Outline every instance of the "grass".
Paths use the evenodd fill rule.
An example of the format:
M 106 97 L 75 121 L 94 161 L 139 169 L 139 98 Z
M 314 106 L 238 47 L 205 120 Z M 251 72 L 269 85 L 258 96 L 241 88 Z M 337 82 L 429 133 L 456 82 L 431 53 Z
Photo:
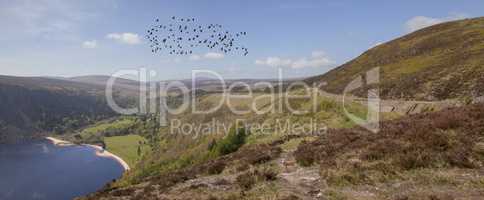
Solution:
M 342 194 L 336 191 L 332 190 L 327 190 L 329 191 L 325 191 L 324 196 L 329 200 L 346 200 L 347 198 Z
M 135 122 L 134 118 L 130 117 L 122 117 L 122 118 L 112 121 L 104 121 L 100 122 L 81 131 L 80 135 L 83 141 L 89 141 L 95 139 L 96 139 L 100 140 L 103 136 L 118 135 L 122 135 L 127 134 L 128 129 L 132 126 Z
M 130 167 L 134 167 L 144 154 L 150 150 L 149 146 L 146 144 L 146 140 L 142 137 L 137 135 L 127 135 L 124 136 L 105 137 L 105 141 L 108 151 L 120 157 L 127 162 Z M 140 150 L 138 153 L 138 149 Z
M 133 170 L 126 174 L 122 179 L 115 183 L 116 187 L 124 187 L 141 183 L 148 178 L 160 177 L 160 184 L 164 185 L 171 182 L 164 179 L 168 176 L 176 179 L 185 176 L 183 169 L 188 169 L 217 159 L 218 155 L 212 153 L 208 145 L 214 140 L 220 143 L 226 135 L 215 132 L 209 135 L 205 135 L 195 138 L 191 135 L 175 134 L 170 134 L 168 129 L 160 129 L 158 133 L 159 141 L 152 151 L 146 154 Z M 293 115 L 287 110 L 282 110 L 282 113 L 270 113 L 259 115 L 252 113 L 245 115 L 234 115 L 227 109 L 222 108 L 212 115 L 196 115 L 188 113 L 178 118 L 183 122 L 198 123 L 203 123 L 214 118 L 228 124 L 235 123 L 234 118 L 246 118 L 248 123 L 266 123 L 274 125 L 276 120 L 281 120 L 282 127 L 287 120 L 295 123 L 306 124 L 313 120 L 317 123 L 326 124 L 329 128 L 350 127 L 355 125 L 345 116 L 342 104 L 326 96 L 318 96 L 316 107 L 313 111 L 313 99 L 299 100 L 290 101 L 291 107 L 311 111 L 307 114 Z M 263 149 L 247 152 L 247 148 L 260 145 L 266 146 L 287 137 L 295 136 L 293 131 L 287 131 L 275 129 L 268 131 L 264 134 L 260 132 L 251 132 L 246 139 L 246 143 L 236 152 L 225 156 L 237 158 L 235 162 L 212 163 L 207 171 L 195 172 L 199 174 L 241 173 L 250 168 L 273 159 L 273 152 Z M 303 141 L 309 142 L 315 140 L 316 136 L 304 137 L 304 139 L 285 139 L 279 144 L 285 151 L 293 151 Z M 361 118 L 366 118 L 366 109 L 357 102 L 348 102 L 345 106 L 348 111 Z M 220 99 L 218 94 L 211 94 L 201 98 L 197 105 L 202 110 L 206 109 Z M 241 185 L 248 188 L 252 187 L 251 180 L 240 178 Z M 239 100 L 232 103 L 243 108 L 249 102 Z M 179 177 L 169 175 L 179 170 L 184 175 Z M 110 147 L 109 141 L 112 137 L 105 137 L 109 151 Z M 277 98 L 273 103 L 277 107 L 280 103 Z M 137 147 L 131 150 L 131 154 L 136 153 Z M 258 188 L 261 184 L 255 184 L 253 188 Z M 135 127 L 132 132 L 137 133 Z M 265 105 L 263 102 L 257 105 Z M 122 158 L 126 157 L 119 153 Z M 189 176 L 193 175 L 190 171 Z
M 187 136 L 181 135 L 179 136 L 171 134 L 161 134 L 161 140 L 158 146 L 154 150 L 147 153 L 136 167 L 136 168 L 117 182 L 117 186 L 125 186 L 137 183 L 147 177 L 159 176 L 161 174 L 167 173 L 199 163 L 203 162 L 211 158 L 210 152 L 208 149 L 208 145 L 213 139 L 204 137 L 200 138 L 194 139 L 189 135 Z
M 294 154 L 297 161 L 301 166 L 319 165 L 321 177 L 332 190 L 345 195 L 349 199 L 360 191 L 370 191 L 379 197 L 374 199 L 448 199 L 440 196 L 468 197 L 474 195 L 482 190 L 482 176 L 478 174 L 483 165 L 482 147 L 484 124 L 484 111 L 483 104 L 478 104 L 457 108 L 447 109 L 431 113 L 423 113 L 381 123 L 382 129 L 379 133 L 374 134 L 357 127 L 347 129 L 331 130 L 327 135 L 310 142 L 302 142 Z M 393 198 L 398 193 L 403 198 Z M 328 199 L 339 199 L 339 197 L 328 197 Z M 378 188 L 378 191 L 374 190 L 366 188 Z M 407 186 L 413 184 L 414 189 Z
M 263 165 L 279 157 L 280 151 L 279 147 L 268 145 L 252 145 L 240 149 L 236 152 L 209 160 L 201 161 L 196 161 L 201 157 L 190 157 L 190 152 L 185 152 L 179 156 L 170 160 L 162 160 L 166 163 L 148 164 L 149 169 L 142 169 L 150 174 L 133 174 L 133 172 L 138 173 L 146 160 L 141 161 L 135 170 L 127 173 L 123 180 L 114 184 L 115 187 L 120 196 L 125 196 L 133 193 L 127 189 L 119 189 L 130 185 L 144 183 L 138 178 L 147 178 L 146 175 L 149 175 L 150 182 L 148 186 L 143 186 L 143 192 L 140 193 L 141 199 L 149 199 L 153 198 L 150 193 L 152 186 L 156 187 L 157 192 L 165 190 L 175 185 L 200 176 L 221 174 L 224 171 L 226 166 L 233 166 L 239 163 L 255 166 Z M 277 171 L 273 168 L 260 168 L 252 174 L 257 181 L 263 180 L 267 182 L 275 180 Z M 157 174 L 149 173 L 156 169 Z M 247 187 L 251 186 L 251 180 L 249 180 Z M 151 156 L 159 154 L 151 152 Z M 242 186 L 246 180 L 241 180 Z M 196 152 L 202 152 L 200 149 Z M 184 164 L 179 162 L 187 162 Z
M 424 100 L 429 99 L 441 100 L 449 98 L 455 98 L 463 96 L 471 96 L 480 90 L 474 88 L 473 83 L 478 82 L 484 71 L 482 63 L 484 62 L 482 49 L 483 45 L 484 32 L 482 28 L 484 23 L 484 17 L 468 20 L 456 21 L 429 27 L 373 48 L 355 59 L 325 74 L 308 79 L 309 83 L 323 81 L 329 83 L 322 89 L 332 93 L 341 93 L 350 82 L 374 67 L 380 67 L 381 71 L 379 85 L 381 91 L 380 95 L 384 98 L 398 99 L 403 98 Z M 452 86 L 436 94 L 436 88 L 442 88 L 441 84 Z M 449 80 L 449 76 L 457 76 L 458 80 Z M 467 72 L 472 68 L 476 68 L 473 72 Z M 366 93 L 357 93 L 362 96 Z
M 302 137 L 304 138 L 299 138 L 290 140 L 281 145 L 281 147 L 284 151 L 288 151 L 287 152 L 296 150 L 299 145 L 304 141 L 311 141 L 315 139 L 314 137 Z

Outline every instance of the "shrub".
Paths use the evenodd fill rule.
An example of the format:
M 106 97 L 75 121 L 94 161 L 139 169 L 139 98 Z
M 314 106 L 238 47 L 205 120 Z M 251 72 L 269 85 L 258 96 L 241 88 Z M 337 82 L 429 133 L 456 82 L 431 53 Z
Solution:
M 221 172 L 225 169 L 226 165 L 224 162 L 218 161 L 216 161 L 212 164 L 211 164 L 208 170 L 208 174 L 215 175 L 213 174 L 218 174 L 223 173 Z
M 247 163 L 246 163 L 245 163 L 238 165 L 236 168 L 236 170 L 239 172 L 245 171 L 251 168 L 250 167 Z
M 261 173 L 261 175 L 265 181 L 273 181 L 277 179 L 278 172 L 271 168 L 264 168 Z
M 224 138 L 215 144 L 215 147 L 211 150 L 216 152 L 216 154 L 220 155 L 224 155 L 232 153 L 238 150 L 241 146 L 245 144 L 248 133 L 245 131 L 247 131 L 245 127 L 238 128 L 234 127 L 233 126 L 230 130 L 228 135 Z
M 477 104 L 468 106 L 448 109 L 432 113 L 425 113 L 403 117 L 397 120 L 386 121 L 381 123 L 381 130 L 377 135 L 359 127 L 344 129 L 330 130 L 327 134 L 310 143 L 301 143 L 294 154 L 296 161 L 303 166 L 308 166 L 318 162 L 322 169 L 337 169 L 342 162 L 346 159 L 346 155 L 356 155 L 363 163 L 383 162 L 389 164 L 383 169 L 374 169 L 379 172 L 386 173 L 385 169 L 398 170 L 410 170 L 422 168 L 449 168 L 453 167 L 464 168 L 476 168 L 484 164 L 477 145 L 481 140 L 484 129 L 484 104 Z M 336 176 L 335 182 L 342 182 L 357 183 L 361 180 L 366 181 L 363 177 L 356 176 L 356 179 L 341 173 Z
M 241 188 L 245 190 L 249 190 L 258 182 L 269 181 L 273 181 L 277 179 L 277 171 L 271 168 L 265 168 L 261 170 L 255 170 L 243 173 L 236 178 L 236 182 Z
M 240 175 L 236 178 L 236 182 L 242 189 L 247 190 L 251 189 L 256 182 L 256 178 L 255 174 L 251 172 L 247 172 Z
M 294 153 L 295 158 L 297 163 L 302 166 L 305 167 L 312 166 L 315 161 L 314 154 L 312 146 L 309 146 L 306 141 L 302 141 L 298 148 Z

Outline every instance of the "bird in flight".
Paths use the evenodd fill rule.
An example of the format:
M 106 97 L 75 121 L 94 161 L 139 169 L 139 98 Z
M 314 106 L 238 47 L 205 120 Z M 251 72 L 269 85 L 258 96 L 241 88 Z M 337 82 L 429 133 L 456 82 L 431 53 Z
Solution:
M 241 45 L 239 41 L 240 38 L 247 35 L 247 32 L 243 31 L 239 32 L 231 32 L 219 24 L 212 24 L 204 25 L 195 23 L 196 19 L 194 18 L 182 18 L 174 16 L 162 25 L 159 18 L 155 19 L 155 24 L 149 27 L 146 35 L 153 53 L 159 53 L 164 52 L 177 55 L 184 55 L 193 54 L 196 50 L 200 50 L 206 48 L 210 50 L 214 49 L 226 54 L 230 53 L 247 56 L 249 52 L 247 48 Z

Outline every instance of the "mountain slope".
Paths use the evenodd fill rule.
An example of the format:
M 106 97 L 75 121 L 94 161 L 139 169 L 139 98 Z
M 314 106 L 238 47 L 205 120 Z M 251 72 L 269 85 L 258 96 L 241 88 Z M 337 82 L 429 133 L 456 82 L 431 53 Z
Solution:
M 122 95 L 126 96 L 130 96 L 137 95 L 140 87 L 140 83 L 138 81 L 127 79 L 117 77 L 114 83 L 114 89 L 122 93 Z M 108 81 L 111 77 L 110 76 L 96 75 L 92 75 L 88 76 L 80 76 L 67 78 L 66 80 L 79 83 L 94 85 L 98 87 L 105 88 Z
M 205 155 L 214 149 L 210 147 L 210 141 L 215 141 L 215 145 L 224 139 L 213 140 L 213 135 L 208 138 L 195 138 L 185 135 L 161 134 L 158 148 L 154 148 L 153 154 L 149 154 L 117 183 L 111 183 L 101 190 L 82 199 L 88 200 L 161 199 L 276 199 L 280 200 L 291 199 L 405 199 L 413 200 L 428 199 L 482 199 L 484 178 L 482 174 L 482 168 L 484 160 L 484 104 L 475 104 L 428 113 L 424 113 L 382 122 L 382 131 L 376 134 L 360 127 L 337 129 L 330 129 L 323 135 L 290 134 L 286 135 L 273 134 L 259 135 L 255 132 L 250 132 L 244 145 L 233 153 L 212 157 Z M 320 113 L 328 114 L 332 112 L 327 110 Z
M 412 33 L 384 44 L 374 47 L 353 60 L 325 74 L 307 79 L 308 83 L 323 81 L 327 82 L 326 91 L 334 93 L 342 93 L 346 85 L 356 77 L 375 67 L 380 67 L 380 91 L 383 98 L 395 99 L 399 98 L 432 100 L 467 97 L 476 97 L 484 95 L 484 18 L 475 18 L 438 24 Z
M 306 166 L 315 165 L 319 167 L 321 176 L 325 181 L 324 193 L 329 196 L 340 196 L 333 199 L 483 199 L 483 184 L 482 167 L 484 163 L 484 109 L 483 104 L 474 104 L 466 106 L 446 109 L 431 113 L 423 113 L 381 123 L 382 132 L 375 134 L 359 127 L 348 129 L 331 130 L 325 135 L 311 142 L 302 143 L 294 153 L 297 162 Z
M 106 103 L 104 95 L 105 86 L 101 84 L 77 82 L 65 79 L 48 78 L 40 77 L 26 77 L 0 76 L 0 141 L 5 140 L 14 140 L 26 137 L 31 137 L 44 132 L 54 132 L 59 134 L 79 128 L 85 125 L 104 118 L 110 117 L 116 115 Z M 123 93 L 128 94 L 134 94 L 137 92 L 127 92 L 126 88 L 115 85 L 115 97 L 118 103 L 122 105 L 126 105 L 133 101 L 126 95 L 119 95 L 121 88 Z

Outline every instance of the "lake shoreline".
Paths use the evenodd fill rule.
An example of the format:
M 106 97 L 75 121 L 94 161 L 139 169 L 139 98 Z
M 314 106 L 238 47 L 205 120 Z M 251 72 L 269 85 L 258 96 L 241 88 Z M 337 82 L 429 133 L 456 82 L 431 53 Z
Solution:
M 118 156 L 106 150 L 99 146 L 87 144 L 83 144 L 81 145 L 88 146 L 95 149 L 96 151 L 96 156 L 114 159 L 116 161 L 123 167 L 124 171 L 129 171 L 130 169 L 129 165 L 121 158 Z M 56 146 L 72 146 L 76 145 L 76 144 L 56 138 L 52 137 L 46 137 L 44 138 L 50 141 L 50 142 Z

